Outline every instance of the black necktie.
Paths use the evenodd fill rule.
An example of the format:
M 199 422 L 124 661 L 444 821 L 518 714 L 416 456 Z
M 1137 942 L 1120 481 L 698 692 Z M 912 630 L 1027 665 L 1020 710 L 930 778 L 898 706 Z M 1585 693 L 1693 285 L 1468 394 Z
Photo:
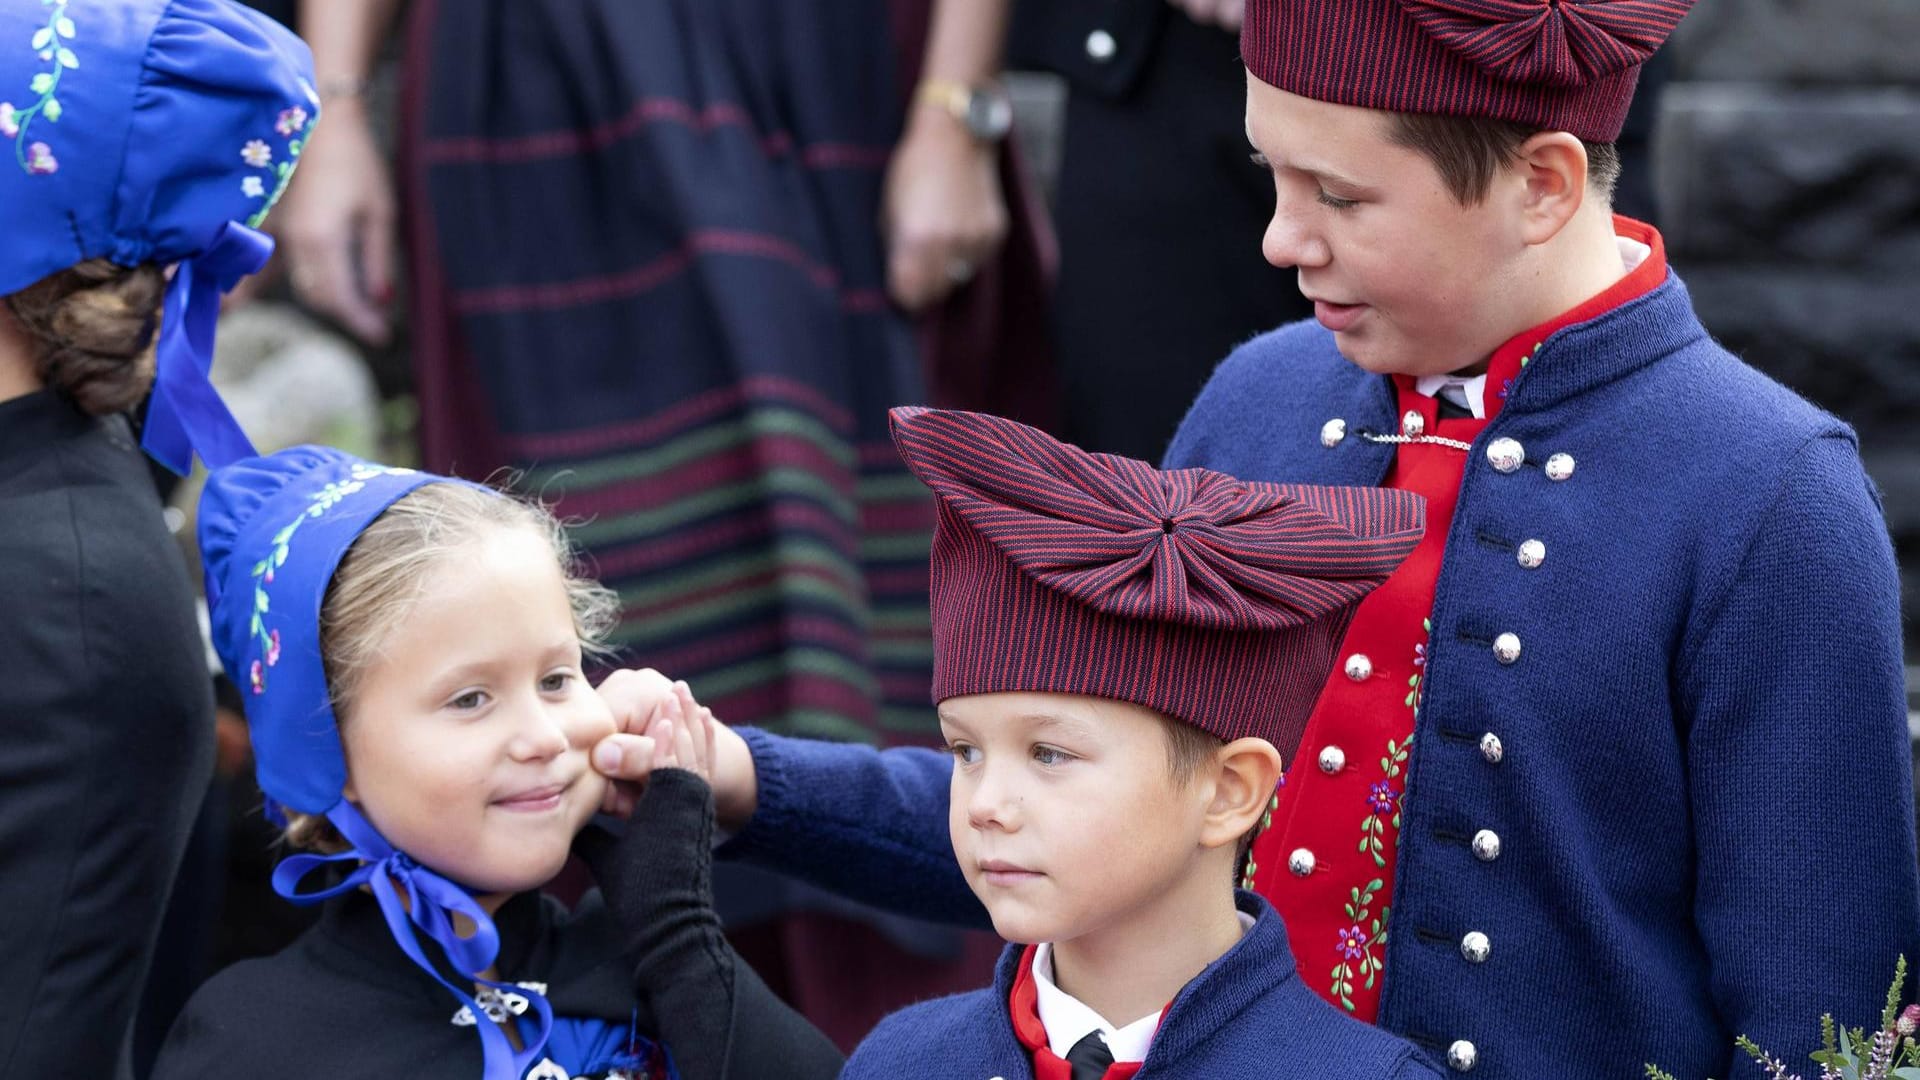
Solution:
M 1099 1031 L 1089 1033 L 1069 1049 L 1065 1059 L 1071 1067 L 1071 1080 L 1103 1080 L 1108 1069 L 1115 1061 Z

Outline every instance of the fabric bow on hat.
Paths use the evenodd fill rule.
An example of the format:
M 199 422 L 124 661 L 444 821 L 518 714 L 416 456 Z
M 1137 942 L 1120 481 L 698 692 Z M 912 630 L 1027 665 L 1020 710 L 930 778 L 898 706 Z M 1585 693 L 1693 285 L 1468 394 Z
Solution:
M 987 538 L 1030 578 L 1110 615 L 1211 629 L 1270 630 L 1302 626 L 1355 603 L 1389 575 L 1420 538 L 1424 511 L 1418 499 L 1392 492 L 1246 483 L 1202 468 L 1163 472 L 1142 461 L 1082 451 L 1026 426 L 996 417 L 912 408 L 893 412 L 894 436 L 910 466 L 971 529 Z
M 1399 0 L 1407 13 L 1436 40 L 1488 72 L 1510 82 L 1559 87 L 1577 87 L 1645 62 L 1669 36 L 1690 8 L 1692 0 Z

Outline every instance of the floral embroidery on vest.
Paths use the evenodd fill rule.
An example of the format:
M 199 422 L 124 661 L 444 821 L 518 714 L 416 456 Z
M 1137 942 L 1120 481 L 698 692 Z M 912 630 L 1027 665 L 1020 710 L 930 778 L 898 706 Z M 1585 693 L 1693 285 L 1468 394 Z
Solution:
M 264 693 L 266 685 L 266 671 L 276 665 L 281 654 L 279 630 L 266 628 L 264 618 L 270 608 L 268 586 L 274 582 L 276 570 L 285 564 L 289 554 L 292 539 L 305 521 L 321 517 L 348 496 L 363 489 L 369 479 L 382 475 L 406 475 L 413 470 L 363 465 L 353 465 L 348 480 L 331 482 L 313 496 L 308 506 L 273 537 L 273 550 L 252 568 L 251 575 L 255 583 L 254 605 L 249 628 L 260 649 L 260 658 L 253 661 L 249 674 L 250 687 L 254 694 Z
M 1371 990 L 1384 966 L 1383 952 L 1389 936 L 1390 907 L 1382 905 L 1378 919 L 1369 916 L 1376 894 L 1386 886 L 1383 879 L 1373 878 L 1366 886 L 1352 888 L 1345 910 L 1352 925 L 1339 932 L 1335 947 L 1342 961 L 1332 971 L 1332 991 L 1347 1011 L 1356 1011 L 1351 996 L 1354 980 L 1364 977 L 1364 988 Z M 1415 736 L 1411 733 L 1403 740 L 1388 739 L 1380 764 L 1383 778 L 1372 785 L 1364 796 L 1368 813 L 1362 822 L 1358 853 L 1370 855 L 1376 867 L 1386 869 L 1389 831 L 1395 848 L 1402 825 L 1401 802 L 1404 790 L 1402 778 Z M 1431 618 L 1422 621 L 1426 640 L 1416 643 L 1405 703 L 1416 722 L 1423 695 L 1428 642 L 1431 637 Z
M 33 104 L 19 109 L 10 101 L 0 102 L 0 135 L 13 139 L 19 168 L 31 175 L 47 175 L 57 172 L 59 164 L 48 142 L 30 140 L 29 131 L 35 120 L 44 118 L 48 123 L 58 123 L 64 109 L 57 95 L 58 86 L 65 71 L 79 68 L 78 56 L 67 43 L 76 37 L 77 29 L 72 19 L 65 15 L 69 0 L 40 0 L 48 10 L 47 22 L 33 33 L 30 45 L 49 68 L 34 75 L 29 84 L 29 92 L 38 98 Z
M 1364 988 L 1372 990 L 1384 966 L 1381 954 L 1389 938 L 1390 908 L 1383 905 L 1377 918 L 1369 913 L 1377 894 L 1384 886 L 1382 879 L 1374 878 L 1364 888 L 1352 887 L 1345 910 L 1353 925 L 1339 932 L 1335 949 L 1342 959 L 1332 970 L 1332 992 L 1348 1012 L 1356 1011 L 1351 997 L 1354 979 L 1364 977 Z

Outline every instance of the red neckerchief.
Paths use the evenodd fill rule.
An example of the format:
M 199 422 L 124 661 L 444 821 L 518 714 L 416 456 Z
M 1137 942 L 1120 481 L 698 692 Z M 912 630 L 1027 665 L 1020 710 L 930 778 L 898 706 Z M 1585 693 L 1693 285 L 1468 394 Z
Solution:
M 1047 1033 L 1040 1019 L 1037 1005 L 1038 997 L 1037 985 L 1032 970 L 1037 945 L 1029 945 L 1023 950 L 1009 998 L 1010 1015 L 1017 1038 L 1033 1057 L 1035 1080 L 1072 1080 L 1072 1066 L 1051 1051 Z M 1103 1080 L 1132 1080 L 1142 1067 L 1143 1062 L 1115 1062 L 1104 1074 Z M 1164 1021 L 1164 1008 L 1160 1015 Z

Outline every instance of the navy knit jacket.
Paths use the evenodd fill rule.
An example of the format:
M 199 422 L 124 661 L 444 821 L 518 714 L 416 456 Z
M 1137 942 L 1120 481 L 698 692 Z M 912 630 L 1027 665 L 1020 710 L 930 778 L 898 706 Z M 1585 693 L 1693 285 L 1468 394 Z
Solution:
M 1257 917 L 1254 926 L 1234 947 L 1180 990 L 1164 1017 L 1138 1075 L 1138 1079 L 1273 1080 L 1436 1080 L 1441 1074 L 1408 1043 L 1347 1016 L 1316 996 L 1297 976 L 1282 920 L 1262 898 L 1242 891 L 1238 898 L 1240 909 Z M 1009 995 L 1025 949 L 1011 944 L 1000 958 L 993 987 L 915 1005 L 890 1015 L 862 1042 L 842 1073 L 841 1080 L 987 1080 L 1032 1080 L 1032 1057 L 1019 1041 L 1010 1020 Z
M 1472 449 L 1438 584 L 1425 690 L 1408 771 L 1380 1024 L 1440 1053 L 1459 1040 L 1477 1048 L 1476 1077 L 1621 1078 L 1655 1062 L 1684 1078 L 1761 1076 L 1731 1047 L 1745 1033 L 1798 1067 L 1817 1043 L 1822 1012 L 1854 1025 L 1875 1023 L 1898 953 L 1920 960 L 1920 900 L 1895 565 L 1879 505 L 1848 427 L 1731 357 L 1699 325 L 1682 284 L 1673 276 L 1651 293 L 1548 338 Z M 822 748 L 754 735 L 762 808 L 734 849 L 898 910 L 954 918 L 975 912 L 951 861 L 944 820 L 947 761 L 921 752 Z M 1322 327 L 1301 322 L 1243 345 L 1218 370 L 1173 442 L 1168 466 L 1203 465 L 1252 480 L 1378 485 L 1395 451 L 1364 436 L 1397 430 L 1393 384 L 1345 362 Z M 1501 437 L 1522 443 L 1526 466 L 1499 473 L 1484 451 Z M 1492 953 L 1479 965 L 1464 959 L 1460 939 L 1471 930 L 1487 934 Z M 1498 859 L 1479 861 L 1467 842 L 1481 828 L 1502 837 Z M 1489 645 L 1508 631 L 1522 638 L 1521 659 L 1503 666 Z M 1550 554 L 1537 570 L 1516 562 L 1517 545 L 1539 538 Z M 1573 474 L 1555 481 L 1542 466 L 1555 453 L 1572 456 Z M 1345 420 L 1349 436 L 1325 447 L 1320 433 L 1327 420 Z M 1486 733 L 1502 742 L 1498 762 L 1480 749 Z

